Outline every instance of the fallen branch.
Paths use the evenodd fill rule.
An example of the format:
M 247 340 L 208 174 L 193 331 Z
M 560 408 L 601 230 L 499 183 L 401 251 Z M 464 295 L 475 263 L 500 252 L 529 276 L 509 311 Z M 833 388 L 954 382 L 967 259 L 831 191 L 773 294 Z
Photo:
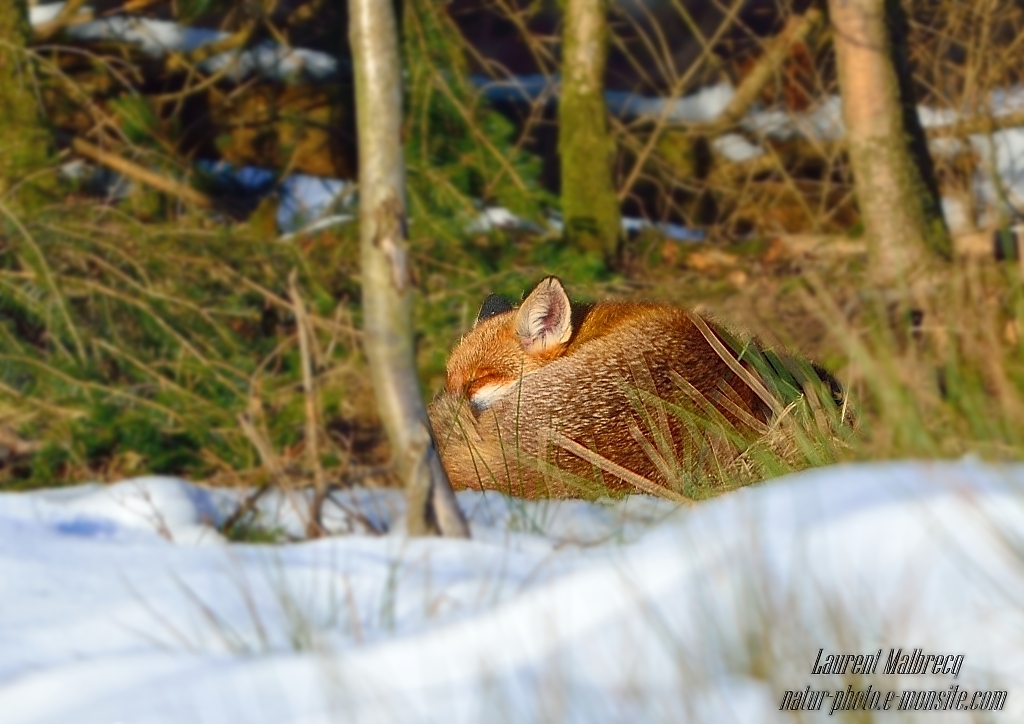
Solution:
M 734 125 L 743 119 L 764 88 L 778 73 L 789 56 L 792 47 L 804 41 L 823 24 L 824 16 L 818 9 L 811 9 L 806 14 L 789 18 L 783 30 L 768 43 L 764 53 L 741 83 L 727 106 L 712 124 L 713 128 L 720 130 Z
M 632 485 L 641 491 L 654 496 L 665 498 L 684 505 L 691 505 L 695 502 L 690 498 L 648 479 L 609 460 L 558 432 L 553 432 L 553 439 L 559 446 L 604 471 Z
M 114 153 L 106 151 L 76 136 L 72 141 L 71 146 L 74 152 L 82 156 L 157 190 L 190 202 L 203 208 L 211 208 L 214 204 L 209 196 L 183 183 L 159 174 Z
M 782 244 L 785 254 L 792 256 L 807 256 L 823 258 L 838 258 L 867 255 L 866 241 L 834 235 L 794 234 L 774 237 Z M 1009 256 L 1003 246 L 997 229 L 990 228 L 963 233 L 953 237 L 953 246 L 955 255 L 960 258 L 1001 260 L 1010 257 L 1019 256 L 1020 248 L 1019 235 L 1024 229 L 1012 228 L 1013 238 Z
M 990 134 L 999 130 L 1024 126 L 1024 111 L 997 116 L 975 116 L 962 119 L 950 124 L 926 128 L 925 132 L 928 138 L 960 137 L 975 134 Z
M 742 365 L 698 314 L 691 312 L 687 315 L 715 352 L 730 369 L 755 392 L 760 399 L 772 410 L 774 416 L 780 415 L 782 411 L 781 404 L 764 386 L 759 379 Z

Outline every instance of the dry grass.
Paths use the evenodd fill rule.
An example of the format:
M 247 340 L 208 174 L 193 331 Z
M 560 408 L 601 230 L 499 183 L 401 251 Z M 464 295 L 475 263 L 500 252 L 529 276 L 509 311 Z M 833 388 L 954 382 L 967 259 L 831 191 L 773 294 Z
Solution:
M 1017 460 L 1024 457 L 1024 371 L 1021 361 L 1022 270 L 1016 261 L 967 260 L 946 266 L 925 291 L 905 299 L 899 290 L 883 293 L 872 288 L 858 260 L 827 263 L 804 258 L 798 266 L 765 267 L 760 255 L 740 259 L 750 280 L 743 288 L 724 291 L 710 275 L 682 274 L 694 287 L 673 279 L 674 291 L 656 276 L 624 295 L 621 287 L 614 296 L 644 298 L 675 297 L 681 304 L 696 297 L 721 320 L 756 336 L 770 350 L 789 351 L 823 363 L 834 372 L 847 393 L 837 406 L 825 388 L 801 389 L 784 365 L 766 365 L 771 356 L 756 359 L 739 345 L 734 349 L 757 368 L 774 398 L 776 412 L 769 424 L 738 431 L 708 405 L 681 405 L 678 400 L 657 400 L 637 389 L 633 402 L 639 426 L 629 444 L 641 444 L 669 483 L 669 497 L 699 498 L 794 471 L 839 462 L 912 458 L 948 459 L 973 454 L 989 460 Z M 570 452 L 585 457 L 597 468 L 645 492 L 659 492 L 655 481 L 633 479 L 574 447 Z M 659 419 L 674 416 L 690 432 L 688 444 L 666 443 Z M 805 369 L 794 376 L 811 379 L 813 371 Z
M 0 249 L 2 294 L 0 419 L 8 449 L 0 471 L 6 488 L 119 477 L 144 472 L 169 472 L 222 483 L 326 485 L 388 480 L 387 458 L 359 348 L 357 272 L 352 263 L 351 237 L 329 232 L 291 245 L 261 241 L 244 228 L 142 226 L 104 207 L 53 208 L 15 226 Z M 778 412 L 768 426 L 752 435 L 678 405 L 664 407 L 711 447 L 667 454 L 650 424 L 640 423 L 636 432 L 676 475 L 671 494 L 698 498 L 803 468 L 843 461 L 978 454 L 988 459 L 1018 459 L 1024 452 L 1024 368 L 1020 361 L 1021 270 L 1015 262 L 972 262 L 952 267 L 932 288 L 921 324 L 893 315 L 893 300 L 874 297 L 853 264 L 765 266 L 763 254 L 739 258 L 751 281 L 739 289 L 721 285 L 721 274 L 706 273 L 676 301 L 697 295 L 723 319 L 744 325 L 773 349 L 790 349 L 833 368 L 849 394 L 839 409 L 819 390 L 808 395 L 777 369 L 760 368 Z M 427 254 L 421 261 L 420 354 L 429 393 L 438 387 L 446 352 L 487 291 L 512 291 L 542 272 L 529 264 L 495 276 L 469 266 L 459 273 Z M 590 297 L 674 297 L 661 286 L 664 270 L 639 267 L 630 280 L 615 278 L 586 287 Z M 298 335 L 296 297 L 304 301 L 305 350 Z M 715 459 L 711 470 L 692 461 Z M 319 450 L 305 441 L 315 435 Z
M 813 396 L 785 399 L 771 426 L 752 442 L 726 429 L 710 436 L 726 440 L 713 486 L 695 472 L 677 483 L 678 494 L 707 494 L 792 470 L 841 460 L 966 454 L 1009 460 L 1021 454 L 1020 282 L 1015 264 L 955 265 L 919 306 L 926 312 L 922 326 L 893 314 L 893 299 L 875 299 L 855 257 L 830 265 L 807 259 L 775 258 L 769 239 L 779 231 L 849 233 L 858 225 L 843 148 L 799 129 L 789 140 L 770 139 L 741 122 L 743 107 L 710 122 L 676 124 L 661 116 L 616 120 L 619 191 L 625 210 L 700 227 L 713 242 L 748 240 L 693 252 L 652 232 L 629 241 L 619 276 L 591 267 L 551 236 L 508 232 L 466 234 L 465 224 L 481 202 L 500 202 L 538 222 L 550 203 L 551 172 L 540 159 L 552 150 L 552 95 L 494 113 L 469 72 L 509 81 L 514 70 L 484 56 L 458 33 L 467 19 L 425 3 L 409 3 L 406 20 L 410 81 L 409 165 L 413 250 L 419 270 L 419 363 L 428 394 L 440 386 L 447 351 L 488 292 L 519 293 L 546 273 L 558 273 L 589 298 L 654 298 L 708 308 L 778 349 L 789 349 L 835 369 L 848 391 L 848 410 L 832 411 Z M 387 460 L 359 350 L 359 277 L 349 229 L 299 238 L 291 245 L 268 242 L 258 225 L 213 222 L 141 191 L 127 201 L 133 214 L 175 220 L 143 224 L 115 209 L 69 200 L 22 218 L 0 207 L 0 485 L 22 486 L 165 471 L 222 482 L 321 484 L 384 479 Z M 794 115 L 818 108 L 836 93 L 828 32 L 803 6 L 780 0 L 756 23 L 732 0 L 704 4 L 708 17 L 686 17 L 683 3 L 667 4 L 650 17 L 616 10 L 613 26 L 619 88 L 679 100 L 702 84 L 728 78 L 752 107 Z M 968 199 L 967 224 L 1003 222 L 1008 205 L 980 207 L 968 191 L 981 174 L 995 180 L 968 133 L 993 138 L 992 93 L 1020 82 L 1024 14 L 1010 4 L 916 0 L 907 6 L 919 98 L 924 104 L 961 111 L 950 152 L 935 156 L 944 194 Z M 502 0 L 485 11 L 504 21 L 542 75 L 557 73 L 557 19 L 545 5 Z M 166 124 L 133 124 L 124 148 L 152 147 L 171 157 L 176 142 Z M 725 133 L 737 133 L 765 152 L 749 163 L 730 162 L 713 143 Z M 53 52 L 39 56 L 41 75 L 63 84 Z M 118 136 L 116 118 L 105 111 L 94 122 Z M 120 73 L 115 89 L 137 91 L 132 74 Z M 188 78 L 200 87 L 224 81 L 200 74 Z M 691 422 L 702 439 L 709 435 L 705 423 Z M 685 471 L 685 460 L 664 465 Z
M 37 456 L 9 461 L 0 471 L 5 484 L 17 486 L 93 478 L 108 479 L 141 472 L 171 472 L 231 482 L 257 482 L 268 474 L 284 473 L 301 480 L 329 464 L 336 479 L 343 479 L 361 463 L 382 462 L 371 403 L 364 381 L 353 309 L 357 292 L 344 238 L 324 236 L 315 250 L 263 241 L 244 228 L 205 227 L 201 220 L 166 226 L 140 225 L 103 206 L 64 206 L 19 219 L 0 248 L 2 300 L 0 400 L 4 425 L 45 446 Z M 325 445 L 306 456 L 304 423 L 313 419 Z M 313 401 L 299 382 L 315 370 L 319 396 Z M 311 334 L 305 347 L 296 338 L 296 319 L 303 319 Z M 289 290 L 288 273 L 302 280 Z

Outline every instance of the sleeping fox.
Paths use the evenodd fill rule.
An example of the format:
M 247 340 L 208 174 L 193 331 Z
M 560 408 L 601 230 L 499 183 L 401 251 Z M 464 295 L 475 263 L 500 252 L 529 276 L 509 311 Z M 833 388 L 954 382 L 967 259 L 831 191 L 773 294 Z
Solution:
M 518 309 L 494 294 L 485 301 L 472 330 L 456 345 L 448 360 L 446 388 L 429 408 L 442 460 L 454 488 L 494 489 L 526 497 L 588 497 L 647 488 L 678 488 L 688 466 L 714 466 L 737 439 L 763 428 L 772 411 L 752 372 L 726 352 L 723 333 L 692 312 L 663 304 L 628 302 L 572 303 L 559 279 L 547 276 L 528 295 Z

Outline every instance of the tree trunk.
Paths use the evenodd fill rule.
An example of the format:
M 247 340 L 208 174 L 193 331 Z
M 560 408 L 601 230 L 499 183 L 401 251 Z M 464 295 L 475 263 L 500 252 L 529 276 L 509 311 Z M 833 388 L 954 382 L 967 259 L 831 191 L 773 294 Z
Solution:
M 349 0 L 350 34 L 355 79 L 359 169 L 361 260 L 365 346 L 378 408 L 392 447 L 399 474 L 407 489 L 409 534 L 418 535 L 433 533 L 467 538 L 469 529 L 458 507 L 434 443 L 415 368 L 412 326 L 412 292 L 407 249 L 402 138 L 402 87 L 394 6 L 390 0 Z
M 902 11 L 897 0 L 829 0 L 848 148 L 867 239 L 873 278 L 882 287 L 914 281 L 942 254 L 947 256 L 951 247 L 950 236 L 943 218 L 924 138 L 912 96 L 905 50 Z
M 16 184 L 23 183 L 33 172 L 44 169 L 50 154 L 51 136 L 41 119 L 36 98 L 32 91 L 25 50 L 30 36 L 25 0 L 0 0 L 0 200 L 4 199 Z M 38 178 L 28 188 L 37 189 L 43 185 Z
M 616 256 L 620 234 L 620 213 L 612 176 L 612 157 L 614 146 L 609 134 L 604 94 L 604 78 L 608 52 L 607 0 L 566 0 L 562 55 L 562 84 L 558 118 L 562 213 L 566 238 L 569 243 L 588 252 L 602 254 L 610 260 Z

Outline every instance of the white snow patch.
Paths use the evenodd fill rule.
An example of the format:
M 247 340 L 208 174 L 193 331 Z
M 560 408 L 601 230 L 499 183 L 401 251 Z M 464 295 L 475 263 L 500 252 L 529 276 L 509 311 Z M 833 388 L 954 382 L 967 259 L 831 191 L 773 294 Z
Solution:
M 64 2 L 39 5 L 32 5 L 29 9 L 29 18 L 30 24 L 35 25 L 43 24 L 52 20 L 57 16 L 64 6 Z M 78 11 L 81 13 L 93 12 L 91 6 L 85 5 Z
M 458 499 L 471 521 L 473 540 L 409 539 L 402 535 L 403 500 L 396 491 L 352 490 L 340 495 L 329 516 L 333 529 L 365 531 L 306 543 L 271 546 L 227 544 L 213 531 L 243 495 L 240 491 L 212 490 L 167 477 L 140 478 L 113 485 L 0 495 L 0 707 L 5 723 L 218 722 L 459 721 L 556 719 L 560 721 L 790 721 L 777 710 L 785 689 L 846 689 L 845 679 L 809 674 L 817 653 L 868 653 L 893 648 L 965 655 L 961 676 L 879 676 L 876 689 L 1008 689 L 1006 720 L 1020 720 L 1024 702 L 1013 689 L 1024 673 L 1024 466 L 991 466 L 967 460 L 956 463 L 906 462 L 833 467 L 794 475 L 684 510 L 643 496 L 601 504 L 572 501 L 527 502 L 492 493 L 460 492 Z M 268 496 L 261 510 L 265 524 L 300 530 L 307 503 L 297 494 Z
M 353 181 L 329 178 L 322 178 L 304 174 L 292 174 L 283 181 L 279 190 L 280 196 L 280 203 L 277 214 L 277 225 L 280 230 L 288 232 L 298 231 L 308 224 L 313 224 L 333 214 L 335 210 L 353 208 L 355 201 L 354 192 L 356 185 Z
M 696 229 L 679 224 L 667 222 L 652 222 L 648 220 L 631 217 L 622 217 L 621 224 L 623 231 L 630 233 L 639 233 L 648 229 L 653 229 L 659 232 L 667 239 L 680 242 L 700 242 L 706 238 L 706 233 L 700 229 Z
M 941 199 L 943 213 L 950 231 L 955 234 L 969 232 L 975 228 L 975 222 L 967 204 L 963 199 L 947 196 L 943 196 Z
M 764 155 L 764 150 L 759 146 L 752 143 L 740 134 L 730 133 L 715 138 L 712 143 L 712 147 L 721 155 L 735 162 L 744 162 Z
M 666 121 L 680 123 L 697 123 L 714 121 L 725 109 L 736 93 L 730 82 L 722 82 L 717 84 L 701 88 L 693 93 L 682 97 L 673 99 L 653 98 L 625 92 L 609 91 L 605 93 L 606 102 L 610 113 L 626 118 L 662 118 Z
M 673 99 L 646 96 L 624 91 L 605 91 L 605 102 L 610 113 L 625 118 L 662 118 L 668 122 L 688 122 L 692 123 L 712 121 L 725 109 L 736 92 L 730 82 L 722 82 L 702 88 L 689 95 Z M 557 73 L 549 76 L 540 75 L 518 76 L 497 80 L 481 76 L 472 76 L 471 80 L 491 102 L 529 103 L 538 100 L 547 101 L 556 99 L 560 93 L 561 78 Z
M 533 232 L 544 232 L 543 228 L 526 220 L 503 207 L 485 207 L 475 217 L 466 224 L 465 229 L 468 233 L 488 233 L 499 229 L 532 231 Z
M 970 140 L 975 152 L 981 160 L 975 176 L 975 192 L 982 205 L 997 214 L 1000 210 L 1019 215 L 1024 211 L 1024 128 L 1013 128 L 996 131 L 990 135 L 972 135 Z

